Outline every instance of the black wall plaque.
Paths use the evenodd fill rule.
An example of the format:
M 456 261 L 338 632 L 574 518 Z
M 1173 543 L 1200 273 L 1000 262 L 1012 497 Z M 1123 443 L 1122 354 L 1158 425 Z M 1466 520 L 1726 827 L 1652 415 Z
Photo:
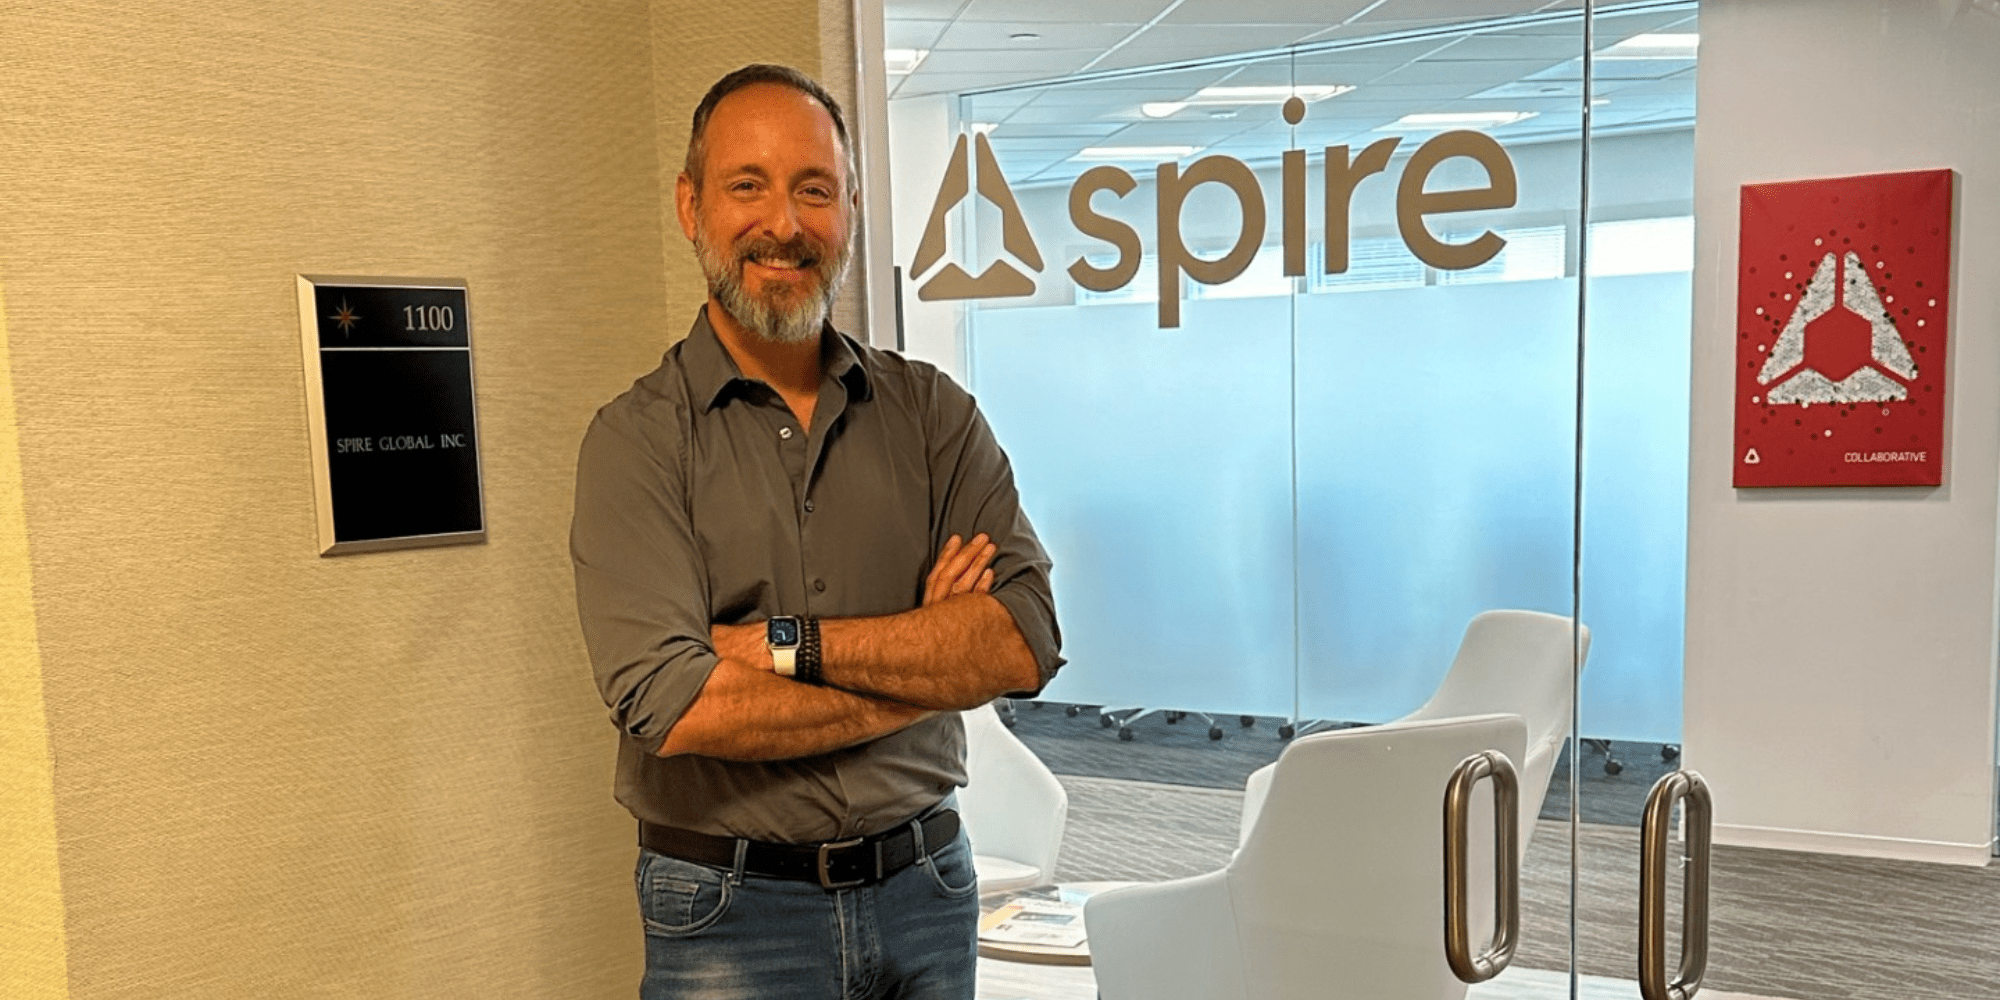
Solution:
M 298 290 L 305 349 L 309 422 L 314 455 L 322 554 L 484 541 L 483 505 L 472 372 L 470 320 L 466 286 L 462 280 L 301 276 Z

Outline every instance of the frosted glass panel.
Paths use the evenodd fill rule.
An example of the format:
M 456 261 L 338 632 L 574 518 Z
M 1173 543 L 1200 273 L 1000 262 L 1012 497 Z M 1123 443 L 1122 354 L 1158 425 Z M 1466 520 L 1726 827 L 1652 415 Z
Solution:
M 1031 511 L 1057 564 L 1057 597 L 1072 665 L 1047 692 L 1052 700 L 1292 716 L 1291 299 L 1191 301 L 1183 330 L 1157 330 L 1147 304 L 983 310 L 972 342 L 981 403 L 1013 458 Z M 1575 368 L 1574 279 L 1299 296 L 1297 597 L 1301 717 L 1366 721 L 1393 718 L 1419 705 L 1443 676 L 1466 620 L 1487 607 L 1569 611 Z M 1595 632 L 1582 698 L 1590 735 L 1678 742 L 1684 582 L 1689 275 L 1672 273 L 1594 279 L 1587 393 L 1582 617 Z
M 1302 713 L 1305 717 L 1378 722 L 1416 709 L 1442 679 L 1467 621 L 1481 610 L 1506 607 L 1570 613 L 1577 285 L 1571 279 L 1352 293 L 1301 299 L 1298 432 Z
M 1054 589 L 1069 663 L 1044 695 L 1052 700 L 1271 715 L 1290 713 L 1293 656 L 1290 481 L 1290 303 L 1284 298 L 1187 303 L 1180 330 L 1157 330 L 1152 305 L 1101 305 L 985 310 L 978 317 L 972 357 L 981 406 L 1013 461 L 1021 493 L 1055 565 Z
M 1680 743 L 1685 592 L 1688 442 L 1692 274 L 1683 272 L 1592 279 L 1585 399 L 1586 415 L 1585 498 L 1580 617 L 1593 628 L 1593 647 L 1581 688 L 1581 704 L 1588 736 Z

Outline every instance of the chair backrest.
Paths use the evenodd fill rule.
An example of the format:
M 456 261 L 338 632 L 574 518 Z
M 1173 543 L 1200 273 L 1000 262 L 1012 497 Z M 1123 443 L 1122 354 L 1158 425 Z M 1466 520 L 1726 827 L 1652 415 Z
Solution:
M 1242 847 L 1225 869 L 1248 996 L 1260 998 L 1395 998 L 1399 1000 L 1462 1000 L 1466 988 L 1447 966 L 1443 941 L 1443 800 L 1450 775 L 1466 757 L 1493 748 L 1519 762 L 1527 739 L 1522 719 L 1509 714 L 1469 718 L 1409 721 L 1308 735 L 1288 746 L 1276 765 L 1267 799 Z M 1492 814 L 1490 795 L 1475 794 L 1473 836 L 1475 928 L 1490 934 Z M 1476 951 L 1486 938 L 1474 937 Z
M 1554 766 L 1569 731 L 1572 714 L 1574 673 L 1580 673 L 1589 651 L 1590 630 L 1582 626 L 1573 650 L 1570 618 L 1526 610 L 1495 610 L 1479 613 L 1469 622 L 1450 669 L 1429 701 L 1403 719 L 1411 721 L 1494 713 L 1518 714 L 1527 727 L 1526 757 L 1514 759 L 1520 778 L 1523 851 L 1542 805 Z
M 1066 818 L 1067 792 L 1046 765 L 1002 722 L 992 704 L 962 713 L 966 734 L 968 783 L 958 795 L 958 808 L 976 854 L 1002 858 L 1038 869 L 1045 878 L 1052 881 Z

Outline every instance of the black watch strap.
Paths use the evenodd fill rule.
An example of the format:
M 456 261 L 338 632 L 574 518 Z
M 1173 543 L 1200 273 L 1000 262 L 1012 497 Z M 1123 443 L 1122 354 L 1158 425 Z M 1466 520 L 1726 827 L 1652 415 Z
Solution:
M 817 617 L 801 617 L 799 621 L 801 634 L 796 661 L 796 680 L 817 685 L 823 684 L 822 668 L 820 622 Z

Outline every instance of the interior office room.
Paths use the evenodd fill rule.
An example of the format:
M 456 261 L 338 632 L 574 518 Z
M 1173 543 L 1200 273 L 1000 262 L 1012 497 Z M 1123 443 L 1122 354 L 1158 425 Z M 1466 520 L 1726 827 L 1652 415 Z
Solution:
M 1067 666 L 1039 697 L 969 714 L 972 782 L 961 795 L 976 849 L 1013 850 L 1016 887 L 1086 904 L 1087 946 L 983 949 L 981 1000 L 1154 996 L 1634 997 L 1693 971 L 1702 995 L 1820 1000 L 2000 997 L 2000 750 L 2000 294 L 1980 279 L 2000 265 L 2000 5 L 1988 0 L 1552 0 L 811 0 L 277 4 L 232 0 L 125 7 L 61 0 L 0 10 L 0 747 L 0 997 L 629 997 L 641 973 L 630 816 L 612 798 L 613 744 L 578 627 L 568 544 L 578 444 L 595 410 L 655 364 L 703 301 L 702 277 L 674 214 L 691 110 L 712 81 L 747 61 L 786 62 L 822 79 L 849 111 L 863 199 L 855 260 L 832 320 L 858 338 L 937 365 L 978 396 L 1050 556 Z M 456 280 L 471 319 L 483 525 L 473 544 L 324 554 L 314 387 L 301 337 L 301 274 Z M 1868 201 L 1821 236 L 1765 211 L 1797 183 L 1922 178 L 1929 201 Z M 1882 393 L 1779 402 L 1778 367 L 1802 339 L 1877 373 Z M 1447 792 L 1466 749 L 1504 753 L 1520 794 Z M 1473 841 L 1469 872 L 1447 891 L 1440 813 L 1453 800 Z M 1482 951 L 1511 885 L 1520 910 L 1509 958 Z

